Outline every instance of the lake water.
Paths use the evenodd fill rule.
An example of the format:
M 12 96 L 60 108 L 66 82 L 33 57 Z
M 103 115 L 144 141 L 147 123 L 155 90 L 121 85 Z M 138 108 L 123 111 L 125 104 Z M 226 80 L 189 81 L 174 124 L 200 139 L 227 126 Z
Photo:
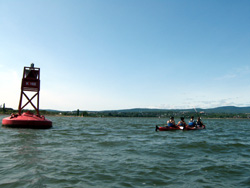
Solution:
M 0 188 L 31 187 L 71 187 L 75 188 L 80 187 L 183 187 L 205 187 L 209 188 L 220 187 L 250 187 L 250 120 L 203 120 L 207 126 L 207 130 L 155 132 L 155 125 L 164 123 L 167 119 L 147 118 L 91 118 L 69 117 L 46 117 L 53 121 L 53 128 L 46 130 L 0 128 Z M 1 120 L 7 116 L 0 116 Z

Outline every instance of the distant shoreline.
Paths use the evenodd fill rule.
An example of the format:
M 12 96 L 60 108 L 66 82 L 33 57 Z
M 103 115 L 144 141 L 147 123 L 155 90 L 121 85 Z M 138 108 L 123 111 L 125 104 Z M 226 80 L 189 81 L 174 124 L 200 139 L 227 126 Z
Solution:
M 166 120 L 170 118 L 167 117 L 145 117 L 147 116 L 143 117 L 133 117 L 127 116 L 122 117 L 112 116 L 114 117 L 108 116 L 83 116 L 67 115 L 56 115 L 48 114 L 43 116 L 48 117 L 69 117 L 74 118 L 72 117 L 77 118 L 148 118 L 161 119 Z M 218 119 L 216 120 L 224 120 L 226 119 L 231 120 L 250 120 L 250 118 L 231 118 L 225 117 L 225 118 L 209 117 L 202 117 L 202 116 L 200 117 L 204 120 L 209 119 L 214 120 Z M 1 116 L 4 116 L 9 117 L 10 115 L 11 114 L 6 114 L 0 113 Z M 188 117 L 184 119 L 187 121 L 190 118 Z M 179 117 L 174 118 L 178 120 L 179 120 Z
M 55 116 L 68 117 L 72 116 L 72 117 L 76 116 L 91 117 L 139 117 L 158 118 L 162 118 L 167 119 L 171 116 L 175 116 L 177 120 L 180 117 L 184 117 L 187 119 L 193 116 L 197 117 L 199 116 L 205 119 L 250 119 L 250 107 L 221 106 L 223 107 L 207 109 L 195 108 L 197 109 L 159 109 L 141 108 L 137 108 L 118 110 L 94 111 L 79 110 L 79 109 L 71 111 L 63 111 L 47 109 L 40 109 L 40 114 L 46 116 Z M 18 111 L 11 108 L 0 108 L 0 115 L 9 115 L 12 113 L 16 114 Z M 36 114 L 35 110 L 30 110 L 26 109 L 25 111 L 30 111 Z

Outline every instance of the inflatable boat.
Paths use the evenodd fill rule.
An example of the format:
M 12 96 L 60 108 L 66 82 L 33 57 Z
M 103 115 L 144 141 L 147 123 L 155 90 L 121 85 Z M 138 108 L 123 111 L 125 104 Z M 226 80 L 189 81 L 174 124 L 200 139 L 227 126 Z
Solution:
M 155 130 L 156 131 L 165 131 L 180 130 L 199 130 L 207 128 L 204 126 L 206 125 L 202 125 L 201 127 L 197 126 L 199 127 L 190 127 L 188 126 L 184 128 L 183 126 L 170 127 L 166 125 L 164 127 L 163 125 L 161 126 L 156 125 Z

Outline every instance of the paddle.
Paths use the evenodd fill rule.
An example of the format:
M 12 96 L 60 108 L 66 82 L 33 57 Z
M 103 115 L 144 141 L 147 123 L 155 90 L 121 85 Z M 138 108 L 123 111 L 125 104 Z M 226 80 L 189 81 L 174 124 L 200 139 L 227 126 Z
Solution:
M 194 105 L 193 107 L 198 117 L 200 117 L 200 116 L 197 111 Z M 197 124 L 195 124 L 195 128 L 197 128 Z
M 195 107 L 193 106 L 195 111 L 196 111 L 197 116 L 201 119 L 200 113 L 199 115 Z M 206 128 L 204 124 L 203 127 L 204 125 L 204 130 Z M 197 129 L 197 124 L 196 127 Z
M 199 118 L 200 116 L 197 111 L 195 107 L 196 106 L 193 106 L 196 113 Z

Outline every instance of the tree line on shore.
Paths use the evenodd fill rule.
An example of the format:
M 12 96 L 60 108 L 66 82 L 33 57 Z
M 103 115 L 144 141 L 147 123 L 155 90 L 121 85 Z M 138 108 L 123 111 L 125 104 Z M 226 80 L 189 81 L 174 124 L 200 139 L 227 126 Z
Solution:
M 198 117 L 199 116 L 203 118 L 250 118 L 250 113 L 239 113 L 217 112 L 208 112 L 208 113 L 203 111 L 202 113 L 198 112 L 187 111 L 177 110 L 160 110 L 152 111 L 148 110 L 144 111 L 127 110 L 121 111 L 119 110 L 115 111 L 81 111 L 78 109 L 74 111 L 67 111 L 45 110 L 40 110 L 40 114 L 42 115 L 57 116 L 66 116 L 87 117 L 142 117 L 163 118 L 168 118 L 171 116 L 173 116 L 177 118 L 180 117 L 190 118 L 192 116 Z M 0 108 L 0 114 L 10 115 L 10 114 L 14 113 L 14 114 L 18 113 L 18 110 L 15 110 L 11 108 Z M 33 110 L 30 110 L 32 112 L 35 114 L 37 113 Z M 28 110 L 24 110 L 24 111 L 28 111 Z

